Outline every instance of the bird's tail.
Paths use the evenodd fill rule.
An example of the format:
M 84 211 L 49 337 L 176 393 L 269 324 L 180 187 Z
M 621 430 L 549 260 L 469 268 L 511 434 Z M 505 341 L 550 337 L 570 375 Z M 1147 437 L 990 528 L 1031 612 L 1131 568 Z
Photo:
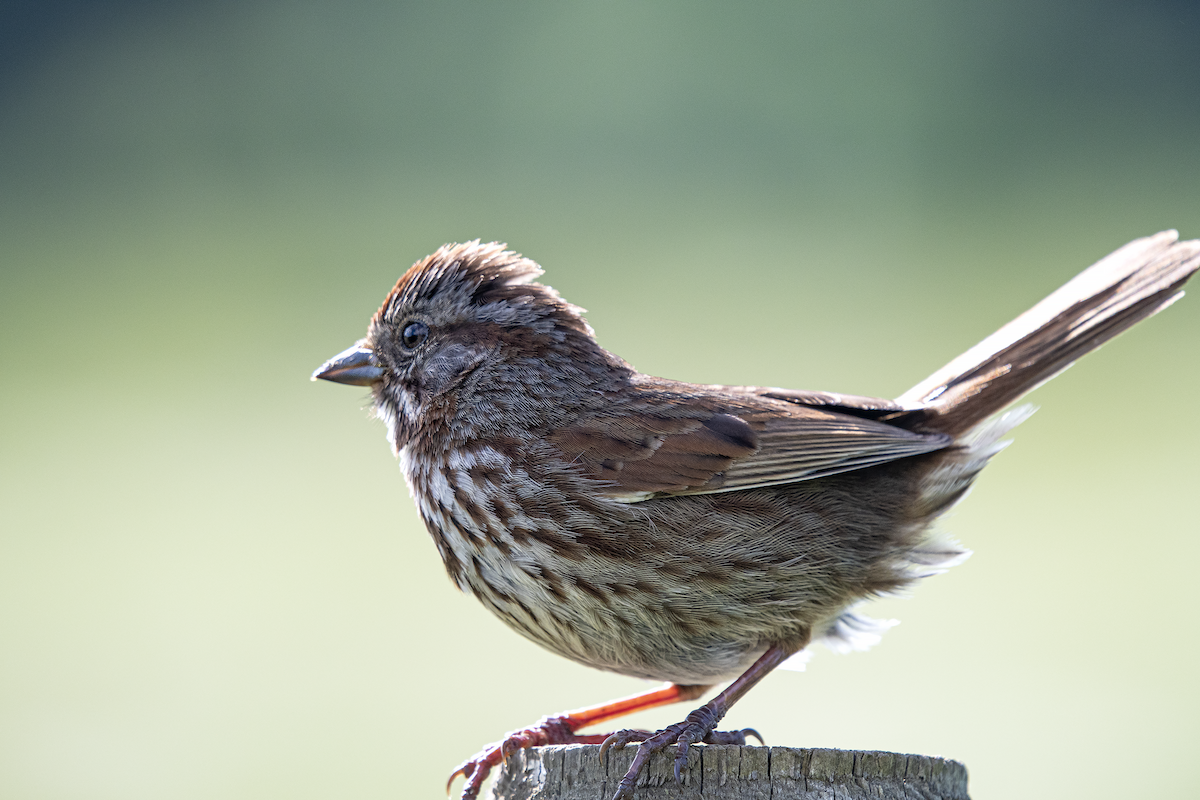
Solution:
M 1010 322 L 897 399 L 898 404 L 918 411 L 921 428 L 969 438 L 976 427 L 1070 365 L 1073 361 L 1146 318 L 1162 310 L 1182 296 L 1181 286 L 1200 268 L 1200 240 L 1177 242 L 1177 231 L 1170 230 L 1130 242 L 1088 268 L 1025 313 Z
M 1200 241 L 1177 242 L 1177 232 L 1167 231 L 1129 243 L 1088 268 L 1055 292 L 897 399 L 906 410 L 898 413 L 896 425 L 950 434 L 957 445 L 929 458 L 930 469 L 921 476 L 912 511 L 920 532 L 900 569 L 909 579 L 942 571 L 970 553 L 927 528 L 927 523 L 964 497 L 979 472 L 1006 444 L 1005 435 L 1033 412 L 1032 406 L 1009 407 L 1017 400 L 1070 365 L 1076 359 L 1182 297 L 1181 287 L 1200 266 Z

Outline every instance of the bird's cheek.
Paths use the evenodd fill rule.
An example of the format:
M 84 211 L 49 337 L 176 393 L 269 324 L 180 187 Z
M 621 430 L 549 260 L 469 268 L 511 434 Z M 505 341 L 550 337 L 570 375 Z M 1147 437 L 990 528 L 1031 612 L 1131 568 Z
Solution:
M 453 389 L 474 369 L 481 364 L 484 357 L 477 349 L 462 345 L 450 345 L 440 349 L 421 364 L 419 371 L 419 382 L 423 393 L 431 397 L 435 397 Z

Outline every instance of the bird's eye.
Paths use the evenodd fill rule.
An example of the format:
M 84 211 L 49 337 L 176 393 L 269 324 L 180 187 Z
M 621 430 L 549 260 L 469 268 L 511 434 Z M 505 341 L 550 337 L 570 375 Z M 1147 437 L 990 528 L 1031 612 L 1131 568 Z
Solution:
M 425 323 L 418 321 L 408 323 L 403 329 L 401 340 L 404 347 L 408 349 L 412 349 L 418 346 L 427 338 L 429 331 L 428 327 Z

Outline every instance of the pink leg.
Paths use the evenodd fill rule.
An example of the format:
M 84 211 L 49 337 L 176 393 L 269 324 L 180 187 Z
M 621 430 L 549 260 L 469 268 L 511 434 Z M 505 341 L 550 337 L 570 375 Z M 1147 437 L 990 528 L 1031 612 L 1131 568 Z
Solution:
M 455 769 L 447 783 L 447 793 L 455 778 L 461 774 L 467 779 L 462 791 L 461 800 L 475 800 L 491 769 L 519 749 L 551 744 L 602 743 L 609 737 L 605 734 L 580 735 L 575 732 L 582 728 L 642 710 L 678 702 L 698 699 L 710 686 L 668 684 L 660 688 L 599 705 L 546 717 L 531 726 L 508 733 L 503 740 L 489 745 Z

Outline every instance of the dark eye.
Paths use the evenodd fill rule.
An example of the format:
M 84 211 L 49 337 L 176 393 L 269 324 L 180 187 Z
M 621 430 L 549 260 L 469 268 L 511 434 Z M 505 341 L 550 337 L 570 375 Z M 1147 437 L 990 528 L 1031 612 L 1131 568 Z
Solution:
M 409 323 L 403 328 L 401 340 L 404 347 L 408 349 L 412 349 L 418 346 L 427 338 L 429 331 L 428 327 L 424 322 L 415 321 Z

